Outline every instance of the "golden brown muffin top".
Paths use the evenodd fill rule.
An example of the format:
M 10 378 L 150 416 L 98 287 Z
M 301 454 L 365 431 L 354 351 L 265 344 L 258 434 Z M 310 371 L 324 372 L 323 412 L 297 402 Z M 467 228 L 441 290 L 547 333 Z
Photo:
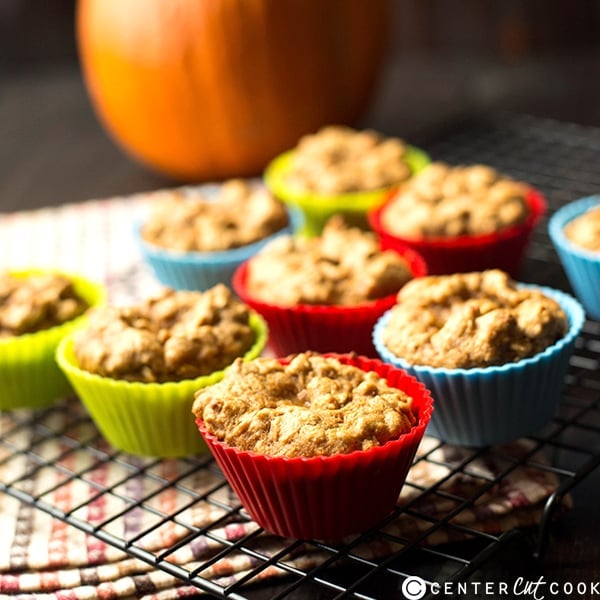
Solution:
M 281 236 L 271 242 L 248 262 L 247 289 L 254 299 L 282 306 L 294 306 L 299 304 L 324 305 L 356 305 L 396 293 L 406 281 L 412 278 L 412 274 L 405 260 L 393 250 L 382 251 L 375 235 L 357 228 L 348 228 L 340 217 L 334 217 L 329 220 L 320 236 L 315 238 Z
M 305 457 L 334 455 L 380 446 L 408 431 L 417 423 L 411 407 L 412 399 L 402 391 L 389 385 L 374 372 L 366 372 L 356 367 L 343 364 L 336 359 L 310 353 L 297 354 L 286 366 L 274 358 L 260 358 L 250 361 L 236 360 L 221 382 L 196 392 L 193 410 L 196 417 L 203 420 L 209 432 L 229 445 L 240 449 L 270 456 Z
M 220 185 L 218 195 L 213 199 L 206 198 L 200 191 L 194 190 L 185 193 L 181 190 L 172 190 L 155 193 L 155 198 L 149 218 L 142 227 L 142 238 L 148 242 L 167 249 L 185 251 L 215 251 L 231 249 L 249 244 L 265 238 L 288 226 L 288 216 L 283 204 L 274 198 L 269 191 L 260 186 L 253 186 L 243 180 L 231 180 Z
M 405 184 L 394 196 L 382 211 L 381 217 L 382 227 L 392 235 L 409 238 L 454 237 L 464 235 L 477 235 L 493 233 L 525 221 L 530 211 L 526 198 L 528 191 L 528 186 L 502 176 L 493 168 L 483 165 L 458 166 L 452 167 L 439 161 L 431 164 Z
M 575 245 L 587 250 L 594 252 L 600 252 L 600 205 L 587 211 L 567 224 L 564 229 L 565 236 Z
M 398 294 L 398 302 L 392 309 L 390 318 L 382 333 L 385 346 L 397 356 L 414 365 L 451 368 L 473 368 L 510 363 L 539 353 L 564 336 L 568 328 L 567 317 L 557 302 L 537 290 L 521 288 L 505 273 L 499 270 L 419 278 L 408 283 Z
M 236 357 L 243 356 L 255 342 L 255 335 L 249 323 L 249 309 L 231 294 L 226 286 L 220 284 L 204 292 L 176 291 L 167 288 L 160 294 L 137 305 L 126 307 L 106 306 L 93 311 L 85 328 L 76 334 L 74 345 L 75 356 L 81 369 L 106 377 L 131 381 L 150 382 L 178 381 L 209 374 L 230 364 Z
M 0 338 L 9 337 L 32 333 L 65 323 L 83 314 L 89 306 L 86 301 L 78 296 L 74 288 L 72 280 L 65 275 L 49 273 L 28 275 L 23 277 L 0 272 Z
M 406 145 L 400 138 L 386 137 L 372 130 L 357 131 L 346 126 L 327 126 L 315 133 L 302 137 L 295 148 L 290 169 L 286 175 L 286 183 L 291 187 L 301 190 L 326 195 L 374 190 L 391 186 L 403 181 L 411 176 L 411 170 L 406 160 Z

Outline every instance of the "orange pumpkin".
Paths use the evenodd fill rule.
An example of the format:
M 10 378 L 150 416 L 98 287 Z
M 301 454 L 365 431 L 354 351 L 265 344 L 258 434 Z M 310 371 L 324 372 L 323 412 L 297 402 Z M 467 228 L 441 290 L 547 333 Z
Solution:
M 77 11 L 77 36 L 80 59 L 89 94 L 100 118 L 113 137 L 136 159 L 177 179 L 196 180 L 258 174 L 277 153 L 294 146 L 300 136 L 329 123 L 354 123 L 364 110 L 384 52 L 388 0 L 79 0 Z

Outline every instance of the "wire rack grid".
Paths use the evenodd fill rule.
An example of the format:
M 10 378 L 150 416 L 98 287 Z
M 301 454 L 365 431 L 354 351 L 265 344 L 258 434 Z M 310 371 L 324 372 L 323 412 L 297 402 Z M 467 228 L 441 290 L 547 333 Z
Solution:
M 274 546 L 244 511 L 209 455 L 175 460 L 134 457 L 114 450 L 105 442 L 74 397 L 41 412 L 19 411 L 1 414 L 0 463 L 12 474 L 8 481 L 0 481 L 1 491 L 102 541 L 128 556 L 134 557 L 210 595 L 235 599 L 252 598 L 261 580 L 274 577 L 278 584 L 271 598 L 389 598 L 400 597 L 401 583 L 411 576 L 423 577 L 427 584 L 465 580 L 519 533 L 516 527 L 492 534 L 456 519 L 522 467 L 557 478 L 558 486 L 536 521 L 537 543 L 535 553 L 541 556 L 546 546 L 553 516 L 564 503 L 569 491 L 600 464 L 600 323 L 587 320 L 570 365 L 560 409 L 554 421 L 530 439 L 518 457 L 501 447 L 455 450 L 433 440 L 415 461 L 439 470 L 440 476 L 424 485 L 409 477 L 406 486 L 413 494 L 380 524 L 339 546 L 312 540 L 278 540 Z M 460 127 L 456 132 L 422 144 L 434 159 L 456 163 L 483 162 L 536 186 L 547 196 L 550 213 L 569 200 L 594 193 L 600 186 L 600 171 L 594 168 L 600 148 L 600 130 L 519 115 L 501 114 Z M 544 221 L 532 238 L 521 280 L 570 290 L 549 240 Z M 227 561 L 241 560 L 248 566 L 235 578 L 211 576 Z M 456 494 L 448 483 L 467 476 L 476 482 L 466 494 Z M 61 501 L 61 491 L 76 483 L 80 501 L 66 505 Z M 426 508 L 430 499 L 442 500 L 449 506 L 443 515 L 433 516 Z M 393 525 L 403 518 L 419 525 L 409 533 L 400 533 Z M 155 546 L 149 541 L 166 533 L 172 533 L 172 543 Z M 502 466 L 491 476 L 477 466 L 481 461 Z M 184 562 L 175 559 L 187 550 L 195 560 Z M 201 538 L 205 552 L 199 558 L 195 546 Z M 92 520 L 92 510 L 102 505 L 104 512 Z M 134 519 L 144 527 L 126 528 Z M 446 543 L 435 543 L 441 532 Z M 102 477 L 109 465 L 110 478 Z M 204 517 L 197 519 L 199 506 Z

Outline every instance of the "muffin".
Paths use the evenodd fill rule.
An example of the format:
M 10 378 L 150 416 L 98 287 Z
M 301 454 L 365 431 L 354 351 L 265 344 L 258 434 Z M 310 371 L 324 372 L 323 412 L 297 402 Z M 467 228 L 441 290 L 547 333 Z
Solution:
M 231 486 L 252 518 L 264 528 L 281 536 L 336 540 L 374 525 L 392 510 L 432 412 L 432 400 L 427 390 L 412 377 L 378 360 L 352 355 L 301 353 L 285 359 L 260 358 L 247 362 L 236 360 L 221 382 L 196 392 L 193 408 L 199 429 Z
M 338 217 L 333 217 L 328 223 L 320 236 L 313 238 L 282 236 L 269 244 L 237 270 L 233 279 L 234 289 L 241 299 L 264 317 L 269 325 L 270 335 L 269 343 L 276 356 L 281 356 L 306 350 L 344 352 L 353 351 L 365 355 L 375 355 L 370 333 L 376 321 L 394 302 L 397 291 L 410 279 L 424 275 L 427 269 L 420 257 L 409 249 L 381 251 L 374 233 L 348 226 Z
M 430 389 L 438 405 L 431 426 L 431 434 L 453 444 L 479 446 L 506 442 L 533 433 L 551 419 L 559 401 L 570 356 L 584 320 L 583 310 L 577 301 L 565 293 L 547 288 L 516 284 L 504 271 L 490 271 L 427 277 L 409 283 L 399 292 L 396 305 L 379 320 L 374 331 L 374 343 L 382 359 L 413 374 Z
M 566 205 L 553 214 L 549 222 L 549 234 L 574 292 L 583 304 L 589 316 L 594 319 L 600 320 L 600 196 L 592 196 L 578 200 Z
M 102 286 L 77 275 L 45 270 L 29 270 L 0 272 L 0 410 L 20 408 L 42 408 L 71 393 L 71 387 L 54 361 L 54 354 L 59 341 L 73 329 L 80 326 L 89 308 L 104 302 L 105 292 Z
M 583 214 L 570 221 L 564 228 L 565 235 L 572 244 L 584 250 L 600 254 L 600 204 L 597 204 L 590 208 Z
M 143 258 L 147 261 L 158 280 L 164 285 L 175 289 L 206 290 L 219 283 L 230 285 L 233 272 L 240 263 L 255 254 L 265 243 L 281 233 L 290 233 L 293 229 L 293 215 L 261 185 L 241 180 L 230 180 L 217 187 L 204 186 L 197 188 L 169 190 L 152 193 L 149 214 L 136 233 Z
M 328 219 L 335 214 L 343 214 L 345 219 L 351 224 L 367 228 L 366 212 L 382 203 L 386 194 L 420 170 L 429 162 L 427 155 L 398 138 L 385 136 L 372 130 L 359 131 L 343 126 L 327 126 L 315 133 L 302 137 L 295 148 L 276 157 L 267 167 L 265 174 L 265 183 L 274 195 L 290 206 L 301 208 L 305 221 L 300 233 L 306 236 L 319 235 Z
M 405 184 L 380 207 L 369 214 L 369 223 L 380 236 L 383 248 L 392 248 L 398 243 L 409 246 L 422 254 L 431 274 L 447 274 L 500 268 L 516 276 L 531 232 L 545 211 L 545 201 L 538 193 L 525 184 L 507 178 L 489 166 L 478 165 L 451 166 L 437 161 L 430 165 Z
M 63 340 L 58 349 L 57 359 L 91 416 L 106 439 L 117 448 L 135 454 L 158 456 L 181 456 L 204 450 L 190 415 L 194 392 L 201 387 L 220 381 L 227 367 L 238 357 L 249 359 L 258 356 L 266 343 L 266 327 L 262 319 L 236 298 L 225 285 L 220 284 L 204 292 L 164 290 L 158 295 L 133 306 L 123 307 L 107 306 L 92 313 L 86 326 Z

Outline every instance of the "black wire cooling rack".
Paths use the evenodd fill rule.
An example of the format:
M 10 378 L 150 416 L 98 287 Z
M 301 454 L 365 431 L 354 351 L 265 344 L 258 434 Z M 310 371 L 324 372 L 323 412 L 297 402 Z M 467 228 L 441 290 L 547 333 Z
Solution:
M 86 414 L 74 408 L 74 400 L 39 412 L 18 411 L 5 414 L 0 445 L 0 465 L 12 461 L 22 465 L 11 480 L 0 482 L 0 490 L 153 566 L 210 595 L 237 599 L 254 597 L 252 584 L 274 568 L 281 577 L 272 598 L 398 598 L 402 582 L 411 576 L 419 576 L 428 583 L 465 580 L 519 533 L 515 528 L 496 535 L 457 522 L 455 518 L 475 506 L 477 500 L 522 467 L 557 477 L 558 489 L 548 498 L 535 531 L 537 542 L 534 553 L 543 554 L 553 517 L 571 490 L 600 464 L 600 323 L 587 320 L 570 365 L 560 409 L 554 421 L 538 434 L 530 437 L 527 450 L 516 458 L 499 448 L 471 449 L 450 460 L 444 460 L 444 444 L 437 442 L 417 460 L 443 469 L 443 476 L 423 487 L 408 481 L 415 494 L 383 522 L 339 547 L 316 541 L 284 540 L 276 553 L 265 551 L 260 544 L 261 530 L 256 528 L 233 540 L 222 533 L 222 524 L 250 521 L 209 456 L 180 459 L 175 479 L 160 468 L 164 461 L 137 458 L 112 450 L 96 431 Z M 456 163 L 486 163 L 538 187 L 547 197 L 550 214 L 565 202 L 600 191 L 600 130 L 519 115 L 502 114 L 465 125 L 440 139 L 421 143 L 434 159 Z M 545 220 L 534 234 L 520 280 L 571 290 L 547 236 Z M 467 497 L 449 493 L 443 484 L 459 476 L 472 475 L 473 465 L 480 460 L 502 462 L 503 468 L 494 477 L 478 474 L 479 483 Z M 249 568 L 235 581 L 207 579 L 203 573 L 234 554 L 248 558 Z M 213 546 L 210 556 L 189 567 L 170 559 L 201 536 Z M 143 512 L 151 525 L 129 537 L 115 535 L 112 525 L 130 511 Z M 99 500 L 117 498 L 123 507 L 93 526 L 82 515 L 82 509 Z M 153 552 L 142 541 L 165 526 L 177 526 L 184 532 L 172 546 Z M 56 500 L 61 487 L 73 481 L 87 485 L 88 492 L 79 504 L 66 510 Z M 452 502 L 445 516 L 436 519 L 422 509 L 422 501 L 432 496 Z M 417 536 L 403 537 L 389 527 L 397 520 L 408 517 L 419 526 Z M 189 510 L 200 503 L 214 510 L 214 518 L 200 525 L 188 518 Z M 115 481 L 101 482 L 91 476 L 100 464 L 115 466 L 121 474 Z M 174 490 L 185 499 L 168 510 L 153 500 Z M 50 472 L 53 484 L 41 491 L 27 484 L 41 472 Z M 307 567 L 292 559 L 308 549 L 320 558 Z M 149 490 L 142 498 L 130 494 L 130 482 L 144 480 Z M 462 543 L 435 545 L 430 543 L 442 530 L 449 539 L 462 538 Z M 385 543 L 390 550 L 382 555 L 365 553 L 364 549 Z M 211 475 L 209 487 L 191 484 L 206 474 Z M 49 458 L 39 449 L 53 444 L 58 450 Z M 16 442 L 24 431 L 31 442 L 24 446 Z

